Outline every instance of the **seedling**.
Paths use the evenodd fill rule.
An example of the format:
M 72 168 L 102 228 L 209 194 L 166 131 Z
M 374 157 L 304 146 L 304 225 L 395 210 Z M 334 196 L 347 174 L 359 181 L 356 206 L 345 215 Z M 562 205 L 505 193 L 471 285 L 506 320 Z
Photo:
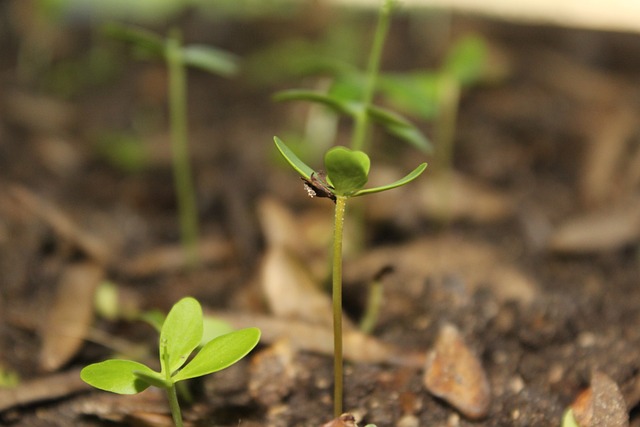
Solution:
M 107 27 L 107 32 L 114 37 L 130 42 L 144 57 L 163 58 L 167 65 L 169 77 L 168 85 L 174 184 L 177 196 L 180 228 L 182 243 L 192 266 L 198 264 L 198 225 L 196 199 L 189 156 L 187 120 L 187 94 L 186 67 L 192 67 L 223 76 L 229 76 L 235 73 L 237 68 L 235 57 L 224 51 L 209 46 L 197 45 L 182 45 L 181 34 L 177 29 L 173 29 L 165 40 L 153 33 L 141 29 L 121 26 L 113 24 Z
M 490 70 L 487 45 L 480 36 L 468 35 L 457 40 L 448 51 L 439 69 L 381 75 L 378 87 L 385 100 L 398 109 L 426 120 L 435 120 L 435 163 L 438 172 L 446 172 L 451 169 L 452 157 L 459 104 L 463 89 L 488 80 L 496 71 Z
M 328 93 L 298 89 L 282 91 L 275 95 L 275 100 L 280 101 L 302 100 L 324 105 L 335 112 L 349 117 L 355 122 L 349 147 L 355 150 L 363 150 L 367 148 L 369 127 L 372 122 L 381 126 L 390 134 L 404 141 L 413 145 L 425 153 L 431 151 L 431 145 L 429 141 L 410 121 L 391 110 L 372 104 L 378 81 L 382 50 L 389 26 L 391 13 L 395 4 L 395 0 L 385 0 L 380 11 L 370 55 L 365 74 L 346 64 L 334 66 L 333 71 L 336 75 L 336 81 Z
M 282 100 L 305 100 L 325 105 L 337 112 L 351 117 L 354 122 L 350 148 L 336 146 L 328 150 L 324 157 L 325 172 L 314 170 L 304 162 L 277 137 L 274 138 L 276 147 L 292 168 L 300 174 L 305 183 L 305 189 L 311 197 L 317 196 L 331 199 L 335 205 L 332 262 L 332 302 L 334 345 L 334 415 L 337 419 L 342 413 L 343 389 L 342 311 L 342 253 L 343 229 L 347 200 L 356 197 L 392 189 L 406 184 L 417 178 L 428 166 L 424 162 L 403 178 L 388 185 L 365 189 L 370 169 L 370 157 L 362 150 L 368 140 L 368 129 L 371 122 L 379 124 L 388 132 L 426 151 L 431 147 L 425 136 L 412 124 L 401 116 L 389 110 L 372 105 L 373 96 L 379 71 L 382 48 L 389 26 L 391 13 L 395 2 L 391 0 L 385 0 L 381 7 L 366 74 L 366 81 L 360 99 L 356 99 L 350 94 L 331 93 L 327 94 L 302 90 L 287 91 L 279 94 L 275 99 Z
M 206 343 L 192 359 L 188 361 L 189 356 L 200 345 L 203 334 L 203 318 L 202 309 L 198 301 L 190 297 L 186 297 L 177 302 L 170 311 L 163 323 L 160 332 L 159 347 L 160 373 L 143 364 L 132 360 L 112 359 L 90 365 L 81 370 L 81 376 L 83 381 L 96 388 L 119 394 L 137 394 L 152 385 L 163 389 L 167 392 L 171 412 L 176 427 L 182 427 L 183 423 L 176 390 L 176 382 L 203 376 L 229 367 L 247 355 L 258 343 L 260 336 L 260 330 L 256 328 L 248 328 L 231 332 L 217 337 Z
M 368 180 L 370 165 L 370 159 L 366 153 L 339 146 L 331 148 L 325 155 L 324 164 L 326 171 L 326 182 L 322 177 L 321 173 L 314 170 L 298 158 L 279 138 L 275 137 L 274 140 L 277 148 L 293 169 L 297 171 L 305 182 L 305 187 L 310 196 L 318 196 L 330 198 L 335 204 L 332 268 L 333 326 L 334 338 L 334 413 L 337 418 L 342 412 L 343 386 L 342 332 L 342 251 L 343 229 L 347 199 L 388 190 L 407 184 L 417 178 L 426 168 L 427 164 L 423 163 L 403 178 L 388 185 L 370 188 L 364 188 Z

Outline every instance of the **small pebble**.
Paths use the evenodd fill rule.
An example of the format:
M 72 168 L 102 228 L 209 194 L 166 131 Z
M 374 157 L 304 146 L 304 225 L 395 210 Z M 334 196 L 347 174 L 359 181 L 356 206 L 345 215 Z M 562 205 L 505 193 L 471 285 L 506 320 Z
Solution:
M 590 387 L 585 390 L 579 395 L 571 406 L 575 419 L 581 427 L 598 427 L 602 426 L 613 427 L 629 427 L 628 413 L 625 401 L 616 383 L 609 377 L 605 374 L 597 371 L 592 374 Z
M 396 424 L 396 427 L 419 427 L 420 425 L 419 420 L 416 416 L 412 415 L 405 415 L 400 418 Z
M 322 425 L 322 427 L 357 427 L 355 416 L 349 413 L 345 413 L 329 422 Z
M 446 323 L 441 329 L 433 350 L 427 355 L 427 359 L 424 377 L 424 384 L 430 393 L 448 402 L 465 416 L 471 419 L 483 418 L 488 414 L 491 398 L 489 382 L 480 361 L 466 345 L 456 327 Z

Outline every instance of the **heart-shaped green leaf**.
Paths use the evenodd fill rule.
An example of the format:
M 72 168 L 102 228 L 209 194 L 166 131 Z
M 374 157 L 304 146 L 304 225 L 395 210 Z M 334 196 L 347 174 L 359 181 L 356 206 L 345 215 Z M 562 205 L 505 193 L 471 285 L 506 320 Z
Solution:
M 301 176 L 307 180 L 311 180 L 311 175 L 316 172 L 301 160 L 297 156 L 294 152 L 289 149 L 284 143 L 284 142 L 277 137 L 274 137 L 274 141 L 276 146 L 282 155 L 292 168 L 298 172 Z
M 325 156 L 325 166 L 329 182 L 334 188 L 333 192 L 337 195 L 350 196 L 362 189 L 367 182 L 370 165 L 370 160 L 367 154 L 361 151 L 352 150 L 341 146 L 337 146 L 329 150 Z
M 220 336 L 207 343 L 189 363 L 172 378 L 174 382 L 206 375 L 226 368 L 235 363 L 246 355 L 256 346 L 259 341 L 261 333 L 259 329 L 255 328 L 247 328 Z
M 178 369 L 184 364 L 191 353 L 200 343 L 203 332 L 203 323 L 202 310 L 198 301 L 191 297 L 185 297 L 179 301 L 172 307 L 163 324 L 160 335 L 160 358 L 162 366 L 162 373 L 166 375 L 166 372 L 172 373 Z M 166 357 L 162 352 L 166 351 Z
M 363 189 L 352 195 L 355 196 L 360 196 L 384 191 L 392 189 L 406 184 L 414 180 L 423 173 L 427 166 L 427 163 L 423 163 L 420 165 L 406 176 L 390 184 L 373 188 Z
M 145 390 L 151 383 L 140 378 L 135 372 L 143 373 L 149 376 L 156 376 L 159 374 L 152 370 L 147 366 L 137 362 L 126 360 L 113 359 L 89 365 L 82 369 L 80 376 L 83 381 L 96 388 L 107 391 L 120 394 L 135 394 Z

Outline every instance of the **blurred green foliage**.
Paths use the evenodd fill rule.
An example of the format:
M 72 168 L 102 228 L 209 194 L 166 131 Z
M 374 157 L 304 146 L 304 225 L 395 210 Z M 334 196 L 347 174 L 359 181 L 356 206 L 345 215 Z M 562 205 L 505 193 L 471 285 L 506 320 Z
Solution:
M 120 19 L 141 23 L 147 23 L 166 19 L 176 15 L 188 8 L 196 8 L 198 13 L 210 17 L 216 16 L 225 17 L 231 16 L 248 18 L 254 16 L 280 14 L 289 14 L 303 6 L 304 2 L 292 0 L 141 0 L 38 0 L 38 3 L 51 18 L 80 20 L 85 19 Z

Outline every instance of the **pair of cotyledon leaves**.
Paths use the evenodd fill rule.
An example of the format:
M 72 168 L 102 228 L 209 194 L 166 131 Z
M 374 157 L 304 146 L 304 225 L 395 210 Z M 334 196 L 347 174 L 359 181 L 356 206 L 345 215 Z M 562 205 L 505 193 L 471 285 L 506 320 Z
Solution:
M 334 196 L 355 197 L 385 191 L 407 184 L 418 177 L 428 166 L 424 162 L 403 178 L 387 185 L 365 189 L 370 168 L 370 159 L 366 153 L 340 146 L 332 147 L 326 154 L 324 161 L 326 172 L 327 182 L 330 186 L 330 189 Z M 318 173 L 306 164 L 276 136 L 274 140 L 277 148 L 290 165 L 309 183 Z
M 197 354 L 187 363 L 188 357 L 200 345 L 203 332 L 203 317 L 201 305 L 194 298 L 186 297 L 175 304 L 162 325 L 160 333 L 160 356 L 161 372 L 156 371 L 141 363 L 129 360 L 113 359 L 89 365 L 81 371 L 81 379 L 96 388 L 120 394 L 137 394 L 152 385 L 166 389 L 179 381 L 202 376 L 227 368 L 246 356 L 258 343 L 260 336 L 260 330 L 256 328 L 248 328 L 235 331 L 216 337 L 203 346 Z
M 238 71 L 237 58 L 232 53 L 206 45 L 194 44 L 183 46 L 179 45 L 176 49 L 182 63 L 188 66 L 226 77 L 233 75 Z M 176 40 L 171 37 L 164 39 L 154 33 L 141 28 L 110 23 L 104 26 L 104 32 L 112 38 L 128 42 L 135 46 L 138 52 L 145 56 L 167 58 L 171 53 L 175 54 L 170 47 Z

